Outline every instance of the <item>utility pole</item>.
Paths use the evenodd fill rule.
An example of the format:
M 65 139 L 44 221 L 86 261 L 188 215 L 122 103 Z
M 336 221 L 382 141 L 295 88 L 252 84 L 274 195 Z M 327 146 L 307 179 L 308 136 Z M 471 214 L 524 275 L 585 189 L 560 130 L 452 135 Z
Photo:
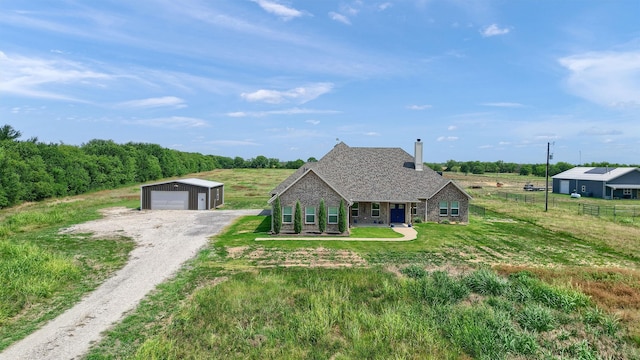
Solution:
M 549 170 L 550 150 L 550 144 L 548 141 L 547 145 L 546 164 L 546 176 L 545 197 L 545 212 L 549 211 L 548 210 L 548 197 L 549 177 Z

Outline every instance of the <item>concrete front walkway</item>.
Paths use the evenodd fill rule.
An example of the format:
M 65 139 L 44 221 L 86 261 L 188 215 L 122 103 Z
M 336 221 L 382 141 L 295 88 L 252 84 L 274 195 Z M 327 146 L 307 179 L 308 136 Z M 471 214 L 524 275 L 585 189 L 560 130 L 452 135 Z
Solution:
M 256 238 L 255 241 L 274 241 L 287 240 L 310 241 L 368 241 L 399 242 L 415 240 L 417 237 L 417 231 L 413 228 L 402 224 L 398 224 L 391 228 L 394 231 L 403 235 L 403 237 L 393 238 L 358 238 L 342 236 L 343 237 L 335 237 L 323 236 L 319 237 L 307 236 L 283 237 L 277 236 Z

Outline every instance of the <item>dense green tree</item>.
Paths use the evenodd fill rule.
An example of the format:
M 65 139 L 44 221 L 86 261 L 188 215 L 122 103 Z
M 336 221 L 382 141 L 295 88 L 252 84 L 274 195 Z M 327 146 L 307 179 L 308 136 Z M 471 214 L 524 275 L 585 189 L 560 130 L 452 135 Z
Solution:
M 338 224 L 338 229 L 340 233 L 344 233 L 347 229 L 348 223 L 347 217 L 347 213 L 345 207 L 344 200 L 341 199 L 340 203 L 338 217 L 339 215 Z
M 278 195 L 274 201 L 273 204 L 272 212 L 273 230 L 275 234 L 279 234 L 281 230 L 282 224 L 282 212 L 281 203 Z
M 303 219 L 301 206 L 299 201 L 297 201 L 295 206 L 294 217 L 294 232 L 299 235 L 302 231 L 303 223 Z
M 532 169 L 531 165 L 522 165 L 520 168 L 519 173 L 520 175 L 527 176 L 531 174 L 532 173 Z
M 318 222 L 318 226 L 320 233 L 324 233 L 326 231 L 327 221 L 327 212 L 325 203 L 324 199 L 321 199 L 319 207 L 319 211 L 318 218 L 319 216 Z
M 16 130 L 11 126 L 7 124 L 0 127 L 0 141 L 6 140 L 10 140 L 11 141 L 16 140 L 22 136 L 21 132 L 17 130 Z

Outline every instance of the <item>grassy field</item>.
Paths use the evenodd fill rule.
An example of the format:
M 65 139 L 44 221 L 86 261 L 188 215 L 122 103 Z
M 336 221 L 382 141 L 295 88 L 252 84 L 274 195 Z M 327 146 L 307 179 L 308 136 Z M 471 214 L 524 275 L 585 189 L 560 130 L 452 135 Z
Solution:
M 214 358 L 315 358 L 319 359 L 402 358 L 490 358 L 640 358 L 640 226 L 611 219 L 579 214 L 567 196 L 550 195 L 559 203 L 567 201 L 571 206 L 553 206 L 545 213 L 543 202 L 517 202 L 498 193 L 524 194 L 521 187 L 527 182 L 543 185 L 538 179 L 509 175 L 455 175 L 457 181 L 474 195 L 473 203 L 485 209 L 483 216 L 472 216 L 469 225 L 415 224 L 419 239 L 409 242 L 253 241 L 268 234 L 270 217 L 248 216 L 231 225 L 172 280 L 162 285 L 90 352 L 89 359 L 126 358 L 150 359 Z M 138 207 L 138 186 L 0 211 L 0 256 L 5 260 L 19 256 L 17 263 L 52 263 L 50 267 L 25 269 L 16 283 L 31 284 L 29 278 L 56 269 L 53 285 L 31 295 L 32 289 L 13 290 L 2 296 L 27 299 L 21 308 L 9 309 L 0 324 L 0 349 L 67 307 L 123 264 L 132 245 L 128 239 L 101 241 L 63 237 L 56 229 L 97 217 L 99 208 L 117 205 Z M 265 208 L 269 190 L 290 174 L 292 170 L 217 170 L 195 176 L 225 183 L 225 208 Z M 0 271 L 0 276 L 15 275 L 17 264 Z M 374 231 L 355 229 L 368 233 L 360 236 L 384 236 Z M 596 204 L 610 204 L 602 200 L 583 199 Z

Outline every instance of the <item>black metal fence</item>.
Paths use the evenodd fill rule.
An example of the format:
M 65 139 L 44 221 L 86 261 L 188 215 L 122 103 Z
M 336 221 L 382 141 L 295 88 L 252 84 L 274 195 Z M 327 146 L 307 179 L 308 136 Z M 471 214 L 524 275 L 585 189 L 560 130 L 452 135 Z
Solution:
M 571 201 L 566 201 L 560 200 L 555 197 L 549 197 L 548 202 L 549 207 L 576 208 L 579 214 L 586 215 L 609 218 L 614 221 L 626 223 L 633 223 L 640 220 L 640 206 L 636 205 L 604 205 L 575 202 L 579 199 L 571 199 Z M 496 196 L 512 201 L 530 205 L 537 204 L 544 205 L 545 200 L 544 193 L 540 194 L 522 194 L 503 192 L 497 192 Z

